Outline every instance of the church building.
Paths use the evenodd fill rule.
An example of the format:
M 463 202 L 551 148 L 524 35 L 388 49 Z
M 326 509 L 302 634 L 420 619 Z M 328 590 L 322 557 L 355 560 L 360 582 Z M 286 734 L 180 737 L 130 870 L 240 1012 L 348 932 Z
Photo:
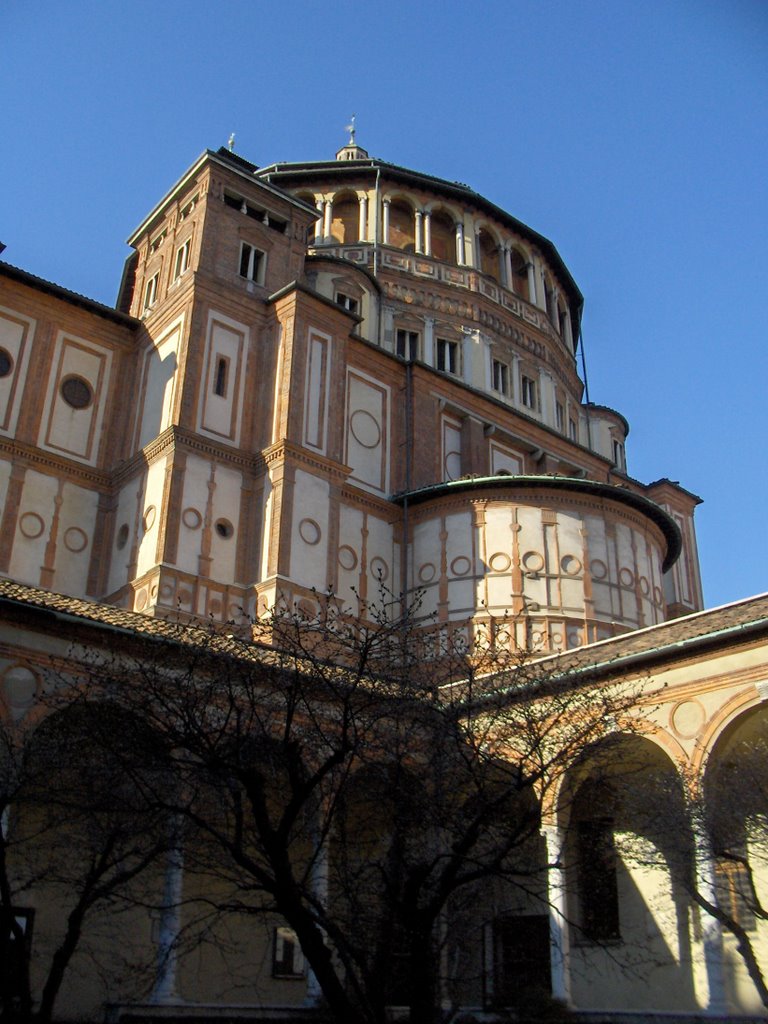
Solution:
M 210 622 L 247 637 L 251 624 L 281 605 L 313 618 L 328 593 L 362 620 L 384 592 L 413 606 L 417 629 L 467 646 L 512 624 L 512 645 L 554 663 L 565 657 L 589 678 L 645 680 L 662 694 L 649 711 L 642 755 L 661 770 L 699 779 L 768 734 L 768 598 L 756 598 L 710 612 L 704 609 L 693 517 L 699 497 L 664 476 L 646 483 L 632 477 L 627 421 L 620 411 L 587 401 L 580 371 L 582 295 L 553 243 L 467 186 L 369 157 L 352 136 L 334 160 L 257 166 L 227 148 L 202 153 L 135 229 L 114 309 L 0 262 L 0 712 L 11 727 L 32 714 L 47 660 L 66 657 L 66 644 L 83 629 L 151 631 L 153 621 Z M 551 993 L 574 1009 L 596 1015 L 656 1011 L 683 1017 L 759 1013 L 760 1004 L 731 934 L 664 891 L 657 869 L 624 867 L 613 896 L 623 928 L 600 945 L 578 930 L 577 896 L 552 899 L 551 949 L 544 952 Z M 243 1000 L 230 992 L 221 1003 L 301 1007 L 307 996 L 306 972 L 275 978 L 274 960 Z M 219 1000 L 211 985 L 183 979 L 183 973 L 158 989 L 171 1007 Z M 487 1011 L 507 969 L 501 949 L 486 954 L 488 977 L 467 1000 L 475 1013 Z M 732 882 L 715 849 L 701 847 L 702 884 L 716 902 Z M 67 992 L 66 1014 L 97 1015 L 123 996 L 96 989 L 86 998 Z M 541 832 L 552 862 L 559 862 L 566 836 L 555 804 L 544 815 Z M 765 805 L 751 808 L 742 844 L 766 856 Z M 768 967 L 768 921 L 740 916 Z M 641 963 L 629 949 L 629 936 L 650 953 Z

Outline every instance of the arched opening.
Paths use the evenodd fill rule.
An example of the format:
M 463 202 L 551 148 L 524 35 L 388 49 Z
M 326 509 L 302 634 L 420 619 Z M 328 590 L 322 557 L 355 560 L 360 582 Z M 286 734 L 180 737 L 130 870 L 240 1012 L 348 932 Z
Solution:
M 415 248 L 415 223 L 413 210 L 405 201 L 396 199 L 390 203 L 388 244 L 405 251 L 414 252 Z
M 359 225 L 359 203 L 356 196 L 347 193 L 334 198 L 332 210 L 331 235 L 334 239 L 343 244 L 350 244 L 358 241 Z
M 446 211 L 438 210 L 431 214 L 430 221 L 431 247 L 431 254 L 434 258 L 445 262 L 456 263 L 456 239 L 455 224 L 453 219 Z
M 690 927 L 690 883 L 693 860 L 693 844 L 684 789 L 678 770 L 661 747 L 641 735 L 614 735 L 590 752 L 560 796 L 560 816 L 564 822 L 569 914 L 572 921 L 571 977 L 577 1002 L 607 1010 L 629 1002 L 640 1007 L 647 1006 L 648 992 L 652 989 L 655 1010 L 682 1010 L 696 1006 L 692 970 L 692 933 Z M 644 963 L 638 965 L 635 952 L 644 949 Z M 589 987 L 583 979 L 590 973 Z
M 511 252 L 512 273 L 513 277 L 511 285 L 515 293 L 526 301 L 530 301 L 529 283 L 528 274 L 528 262 L 525 256 L 517 249 L 513 248 Z
M 494 237 L 486 229 L 481 229 L 478 235 L 479 252 L 480 260 L 480 268 L 483 273 L 499 282 L 499 250 L 498 245 Z
M 741 715 L 719 739 L 708 761 L 704 784 L 705 817 L 713 856 L 718 907 L 726 916 L 725 926 L 731 932 L 740 927 L 750 936 L 757 938 L 761 921 L 768 921 L 768 836 L 768 709 L 761 706 Z

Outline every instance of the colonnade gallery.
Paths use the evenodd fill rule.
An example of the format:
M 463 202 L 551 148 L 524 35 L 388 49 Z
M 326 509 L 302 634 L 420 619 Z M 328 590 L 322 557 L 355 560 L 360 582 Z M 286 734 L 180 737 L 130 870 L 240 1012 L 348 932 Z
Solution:
M 0 264 L 0 808 L 2 812 L 0 996 L 4 1010 L 41 1019 L 276 1017 L 368 1021 L 574 1014 L 593 1020 L 646 1019 L 650 1010 L 683 1018 L 762 1014 L 766 1009 L 768 845 L 768 596 L 704 611 L 693 520 L 699 497 L 669 479 L 634 479 L 622 412 L 586 400 L 580 369 L 582 295 L 552 242 L 468 187 L 372 158 L 352 138 L 331 161 L 257 166 L 227 148 L 202 153 L 134 231 L 116 305 L 110 308 L 5 263 Z

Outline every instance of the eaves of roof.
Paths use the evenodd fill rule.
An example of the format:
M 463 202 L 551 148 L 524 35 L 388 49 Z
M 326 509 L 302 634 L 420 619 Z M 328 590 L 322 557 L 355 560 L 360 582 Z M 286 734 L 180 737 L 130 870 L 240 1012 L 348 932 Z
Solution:
M 134 317 L 49 281 L 0 260 L 0 275 L 66 302 L 84 309 L 93 314 L 115 322 L 132 330 L 136 330 L 142 322 Z
M 623 487 L 583 478 L 543 475 L 495 475 L 497 476 L 468 478 L 445 482 L 394 495 L 393 500 L 402 505 L 416 505 L 451 494 L 489 489 L 501 490 L 513 495 L 515 491 L 545 488 L 563 492 L 578 493 L 609 500 L 628 506 L 646 516 L 660 529 L 666 541 L 667 551 L 662 566 L 664 572 L 676 562 L 682 547 L 682 540 L 679 528 L 673 519 L 656 503 L 640 494 Z

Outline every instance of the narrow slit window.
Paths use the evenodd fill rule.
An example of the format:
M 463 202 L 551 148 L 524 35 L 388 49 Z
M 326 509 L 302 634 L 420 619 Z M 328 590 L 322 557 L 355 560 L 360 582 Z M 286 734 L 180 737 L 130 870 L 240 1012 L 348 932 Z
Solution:
M 224 357 L 218 357 L 216 361 L 214 384 L 214 393 L 219 396 L 225 397 L 227 392 L 227 385 L 229 361 Z

